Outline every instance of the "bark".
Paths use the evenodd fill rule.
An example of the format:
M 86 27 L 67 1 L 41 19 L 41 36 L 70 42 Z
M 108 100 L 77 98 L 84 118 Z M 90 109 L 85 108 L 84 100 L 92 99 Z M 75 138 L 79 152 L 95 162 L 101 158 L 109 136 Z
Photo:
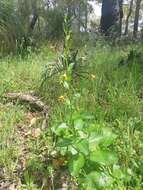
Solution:
M 31 21 L 29 25 L 29 33 L 31 33 L 33 31 L 38 19 L 38 15 L 36 11 L 34 11 L 33 14 Z
M 101 25 L 101 30 L 105 35 L 109 35 L 110 33 L 111 28 L 115 28 L 115 31 L 118 32 L 119 32 L 120 24 L 121 24 L 120 21 L 122 17 L 122 1 L 120 0 L 103 0 L 102 3 L 102 8 Z
M 78 12 L 78 17 L 77 15 L 78 21 L 78 31 L 80 35 L 80 33 L 81 21 L 80 23 L 81 19 L 81 4 L 79 2 L 78 9 L 79 9 Z
M 27 49 L 28 46 L 31 46 L 31 39 L 32 33 L 38 20 L 38 14 L 37 10 L 36 3 L 33 3 L 32 8 L 33 6 L 32 11 L 32 17 L 29 23 L 28 30 L 27 29 L 27 34 L 25 35 L 24 40 L 23 49 Z
M 128 33 L 129 19 L 132 13 L 133 8 L 133 4 L 134 0 L 131 0 L 128 14 L 126 20 L 125 26 L 125 30 L 124 34 L 127 35 Z
M 134 21 L 134 25 L 133 36 L 136 37 L 137 37 L 137 35 L 139 24 L 140 8 L 141 4 L 141 1 L 143 0 L 137 0 L 136 3 L 135 17 Z
M 85 5 L 85 32 L 87 32 L 87 28 L 88 20 L 88 4 L 87 0 L 86 0 Z
M 119 0 L 119 6 L 120 20 L 119 24 L 120 30 L 120 36 L 122 33 L 122 26 L 123 12 L 123 0 Z

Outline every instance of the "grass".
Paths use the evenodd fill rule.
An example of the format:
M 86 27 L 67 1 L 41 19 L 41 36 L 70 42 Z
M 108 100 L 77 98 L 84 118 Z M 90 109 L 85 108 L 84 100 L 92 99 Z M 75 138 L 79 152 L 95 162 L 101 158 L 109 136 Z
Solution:
M 23 91 L 34 90 L 38 88 L 40 83 L 40 79 L 42 70 L 45 64 L 49 61 L 53 60 L 53 57 L 56 55 L 53 55 L 52 51 L 48 49 L 46 50 L 43 49 L 43 52 L 38 52 L 38 56 L 36 53 L 34 53 L 29 56 L 23 58 L 20 56 L 13 57 L 13 56 L 6 57 L 2 59 L 1 58 L 1 63 L 0 74 L 1 72 L 0 79 L 1 85 L 0 90 L 1 95 L 3 92 L 10 91 Z
M 103 189 L 117 189 L 141 190 L 143 187 L 142 159 L 143 151 L 143 139 L 142 135 L 143 127 L 143 114 L 142 87 L 143 83 L 142 74 L 142 61 L 138 58 L 131 60 L 131 65 L 117 66 L 122 58 L 126 59 L 127 56 L 132 47 L 112 48 L 107 46 L 94 48 L 89 46 L 81 50 L 81 57 L 86 57 L 86 69 L 88 73 L 84 78 L 75 78 L 75 81 L 70 90 L 64 89 L 59 78 L 62 76 L 55 76 L 47 81 L 42 88 L 40 87 L 41 79 L 41 74 L 45 64 L 55 59 L 57 53 L 45 48 L 41 50 L 38 54 L 32 53 L 27 58 L 15 57 L 7 57 L 1 59 L 0 76 L 0 93 L 1 97 L 0 114 L 0 167 L 4 169 L 4 175 L 15 178 L 14 172 L 17 166 L 21 145 L 17 127 L 19 125 L 29 125 L 25 120 L 25 114 L 30 111 L 24 106 L 17 104 L 6 103 L 2 96 L 5 92 L 35 91 L 51 106 L 50 111 L 49 130 L 43 131 L 40 137 L 34 140 L 28 139 L 28 145 L 30 153 L 30 157 L 27 163 L 27 169 L 22 180 L 25 189 L 42 189 L 42 184 L 45 184 L 45 190 L 48 182 L 53 187 L 53 183 L 57 183 L 55 176 L 58 171 L 63 172 L 63 167 L 59 163 L 62 156 L 59 152 L 57 142 L 63 136 L 56 136 L 52 131 L 62 123 L 66 123 L 72 127 L 75 118 L 83 120 L 85 126 L 92 124 L 96 125 L 95 129 L 102 126 L 112 130 L 117 137 L 110 147 L 106 148 L 117 153 L 118 161 L 114 166 L 119 169 L 114 171 L 114 167 L 105 167 L 105 172 L 109 168 L 112 178 L 112 183 Z M 84 189 L 82 180 L 86 181 L 82 175 L 83 169 L 77 179 L 78 186 L 77 189 Z M 54 151 L 58 151 L 58 164 L 55 164 L 53 157 Z M 65 96 L 65 100 L 62 102 L 58 100 L 59 96 Z M 134 49 L 142 50 L 143 46 L 133 47 Z M 104 188 L 97 186 L 92 189 L 102 189 Z M 34 127 L 40 127 L 38 122 Z M 48 175 L 50 180 L 45 181 Z M 66 152 L 66 156 L 69 156 L 69 152 Z M 69 167 L 64 165 L 64 169 Z M 88 169 L 85 167 L 84 172 Z M 89 116 L 92 118 L 87 120 Z

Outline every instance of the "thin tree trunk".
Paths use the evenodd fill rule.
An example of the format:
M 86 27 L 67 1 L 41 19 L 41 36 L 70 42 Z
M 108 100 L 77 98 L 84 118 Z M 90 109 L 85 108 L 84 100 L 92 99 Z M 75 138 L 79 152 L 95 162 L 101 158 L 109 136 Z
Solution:
M 27 49 L 27 47 L 32 45 L 31 42 L 32 33 L 38 20 L 38 14 L 37 9 L 36 2 L 35 0 L 32 4 L 32 17 L 30 21 L 29 20 L 29 24 L 28 27 L 27 32 L 24 37 L 23 49 Z
M 80 35 L 80 31 L 81 23 L 80 24 L 81 17 L 81 4 L 79 3 L 78 18 L 78 31 Z
M 31 33 L 33 31 L 38 19 L 38 15 L 35 11 L 35 13 L 33 13 L 33 16 L 31 21 L 29 25 L 29 31 L 27 32 Z
M 85 32 L 87 32 L 87 28 L 88 18 L 88 4 L 87 0 L 86 0 L 85 5 Z
M 122 35 L 122 26 L 123 12 L 123 0 L 119 0 L 119 4 L 120 14 L 120 21 L 119 25 L 120 29 L 120 35 Z
M 128 14 L 126 20 L 125 26 L 125 30 L 124 35 L 127 35 L 128 33 L 129 19 L 132 13 L 133 5 L 134 0 L 131 0 Z
M 137 0 L 136 3 L 135 17 L 134 21 L 134 25 L 133 36 L 136 37 L 137 37 L 137 35 L 139 24 L 139 17 L 140 11 L 141 1 L 143 0 Z

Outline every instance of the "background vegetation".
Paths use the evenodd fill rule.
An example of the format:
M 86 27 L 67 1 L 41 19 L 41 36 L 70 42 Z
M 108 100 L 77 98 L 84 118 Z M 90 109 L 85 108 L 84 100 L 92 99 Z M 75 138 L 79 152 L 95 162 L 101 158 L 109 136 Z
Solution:
M 142 23 L 142 0 L 132 1 L 95 1 L 75 0 L 69 1 L 57 0 L 13 0 L 9 1 L 3 0 L 0 3 L 0 72 L 0 189 L 5 190 L 51 190 L 55 189 L 86 190 L 143 190 L 143 103 L 142 99 L 143 95 L 143 66 Z M 94 17 L 95 5 L 102 6 L 101 17 Z

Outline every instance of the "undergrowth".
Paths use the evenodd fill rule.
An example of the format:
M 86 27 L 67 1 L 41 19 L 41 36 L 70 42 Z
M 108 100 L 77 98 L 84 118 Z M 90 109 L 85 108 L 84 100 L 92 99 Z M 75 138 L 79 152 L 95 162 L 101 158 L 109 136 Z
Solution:
M 71 77 L 71 68 L 50 78 L 41 86 L 41 75 L 45 64 L 54 60 L 55 64 L 57 55 L 49 49 L 45 50 L 37 55 L 33 54 L 23 59 L 10 57 L 1 59 L 0 78 L 0 93 L 1 97 L 0 116 L 0 145 L 1 149 L 0 158 L 0 167 L 6 170 L 6 175 L 10 177 L 14 177 L 15 164 L 18 156 L 19 143 L 16 133 L 18 123 L 23 123 L 24 113 L 28 111 L 25 107 L 18 104 L 6 104 L 3 94 L 7 92 L 29 91 L 34 90 L 48 104 L 51 106 L 50 110 L 49 127 L 34 141 L 29 142 L 30 159 L 26 160 L 26 168 L 21 180 L 23 189 L 58 189 L 61 183 L 65 180 L 69 189 L 82 189 L 96 190 L 94 189 L 116 190 L 126 189 L 133 190 L 139 190 L 143 189 L 143 130 L 143 81 L 142 77 L 143 71 L 141 58 L 136 57 L 130 60 L 131 64 L 126 64 L 120 65 L 121 60 L 126 61 L 132 49 L 141 52 L 143 48 L 142 46 L 132 46 L 111 48 L 105 45 L 102 47 L 97 45 L 97 47 L 86 46 L 81 49 L 78 56 L 83 60 L 86 67 L 86 74 L 81 77 L 77 76 Z

